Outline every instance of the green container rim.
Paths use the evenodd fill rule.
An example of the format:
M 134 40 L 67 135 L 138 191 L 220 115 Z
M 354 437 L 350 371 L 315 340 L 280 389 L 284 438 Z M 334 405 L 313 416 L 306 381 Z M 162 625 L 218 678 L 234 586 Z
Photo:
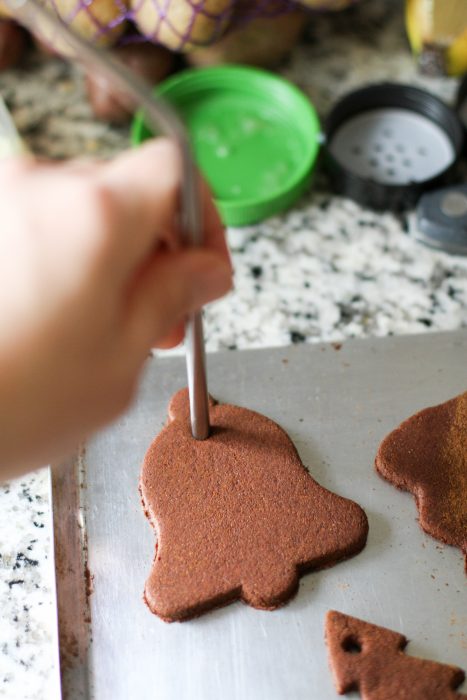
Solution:
M 281 189 L 273 191 L 270 195 L 250 197 L 240 196 L 235 200 L 216 197 L 215 200 L 225 224 L 232 226 L 245 226 L 259 222 L 290 207 L 308 188 L 320 148 L 321 125 L 317 114 L 312 104 L 302 91 L 285 79 L 267 71 L 240 65 L 223 65 L 214 67 L 186 70 L 168 79 L 154 89 L 155 94 L 169 102 L 184 102 L 196 95 L 211 94 L 216 90 L 220 93 L 246 95 L 259 105 L 273 106 L 281 112 L 281 120 L 287 119 L 290 129 L 295 129 L 299 134 L 304 148 L 300 158 L 300 163 L 293 175 Z M 131 144 L 136 147 L 152 136 L 144 121 L 144 114 L 140 110 L 134 117 L 131 128 Z M 204 172 L 205 177 L 210 181 L 210 172 Z

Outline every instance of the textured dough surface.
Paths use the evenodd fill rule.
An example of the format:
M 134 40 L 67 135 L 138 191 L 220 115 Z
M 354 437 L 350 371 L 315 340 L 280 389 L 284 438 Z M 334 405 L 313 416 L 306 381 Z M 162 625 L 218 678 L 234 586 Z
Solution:
M 284 603 L 297 591 L 300 574 L 307 570 L 329 566 L 360 551 L 366 543 L 368 524 L 364 511 L 355 503 L 331 493 L 317 484 L 304 467 L 291 440 L 277 424 L 260 414 L 231 405 L 210 405 L 212 432 L 208 440 L 196 441 L 191 437 L 187 391 L 182 390 L 172 397 L 169 408 L 169 423 L 155 439 L 147 452 L 142 469 L 140 487 L 144 510 L 158 536 L 155 558 L 145 589 L 145 599 L 151 611 L 167 621 L 183 620 L 238 599 L 256 608 L 273 609 Z
M 329 611 L 326 617 L 325 634 L 328 651 L 329 663 L 337 692 L 341 695 L 358 689 L 363 700 L 466 700 L 466 696 L 455 691 L 464 680 L 465 674 L 460 668 L 414 657 L 407 656 L 404 652 L 407 642 L 405 636 L 396 632 L 335 611 Z
M 382 441 L 376 457 L 376 469 L 383 477 L 399 488 L 410 492 L 415 496 L 421 527 L 429 534 L 441 541 L 460 548 L 466 558 L 465 563 L 467 572 L 467 392 L 440 405 L 422 410 L 404 422 Z

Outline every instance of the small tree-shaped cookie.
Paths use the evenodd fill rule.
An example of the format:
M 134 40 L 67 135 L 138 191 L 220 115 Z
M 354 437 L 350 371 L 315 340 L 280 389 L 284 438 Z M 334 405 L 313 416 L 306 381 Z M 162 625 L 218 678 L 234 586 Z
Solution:
M 335 611 L 328 611 L 326 618 L 325 635 L 329 653 L 329 661 L 337 692 L 343 694 L 355 690 L 359 691 L 363 700 L 465 700 L 467 696 L 457 693 L 456 689 L 464 680 L 464 673 L 460 668 L 413 657 L 407 656 L 404 652 L 408 640 L 401 634 Z
M 300 575 L 308 570 L 326 567 L 360 551 L 366 542 L 368 523 L 364 512 L 357 504 L 327 491 L 315 482 L 303 465 L 291 440 L 277 424 L 260 414 L 235 406 L 210 404 L 212 434 L 206 441 L 196 441 L 191 437 L 187 391 L 183 389 L 173 397 L 169 409 L 169 423 L 150 446 L 143 464 L 140 486 L 145 513 L 159 536 L 152 570 L 146 583 L 145 598 L 150 610 L 169 622 L 195 616 L 211 608 L 239 599 L 256 608 L 273 609 L 284 603 L 296 592 Z

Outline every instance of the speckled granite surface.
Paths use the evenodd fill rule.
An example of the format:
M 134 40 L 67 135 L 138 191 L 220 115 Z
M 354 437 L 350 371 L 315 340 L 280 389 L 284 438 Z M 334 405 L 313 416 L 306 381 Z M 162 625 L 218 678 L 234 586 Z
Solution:
M 11 484 L 5 484 L 0 491 L 0 697 L 11 698 L 47 698 L 54 699 L 57 695 L 55 616 L 52 588 L 53 580 L 53 561 L 50 550 L 51 521 L 49 504 L 47 472 L 40 472 Z
M 228 231 L 236 273 L 236 289 L 229 297 L 206 310 L 207 349 L 260 347 L 300 342 L 456 329 L 467 326 L 467 259 L 456 258 L 421 247 L 406 234 L 407 222 L 388 215 L 376 215 L 327 192 L 325 178 L 319 178 L 314 190 L 288 214 L 248 229 Z M 50 541 L 51 535 L 47 473 L 41 472 L 0 488 L 0 698 L 52 700 L 56 697 L 56 666 Z M 307 92 L 323 116 L 338 97 L 363 82 L 389 79 L 423 85 L 450 102 L 456 90 L 456 80 L 424 80 L 417 75 L 405 41 L 400 1 L 368 0 L 350 12 L 332 16 L 318 16 L 312 23 L 305 42 L 297 48 L 282 72 Z M 12 109 L 19 129 L 32 149 L 45 156 L 109 155 L 128 145 L 128 131 L 112 129 L 94 122 L 84 99 L 80 73 L 57 61 L 46 60 L 33 55 L 24 69 L 0 75 L 0 90 Z

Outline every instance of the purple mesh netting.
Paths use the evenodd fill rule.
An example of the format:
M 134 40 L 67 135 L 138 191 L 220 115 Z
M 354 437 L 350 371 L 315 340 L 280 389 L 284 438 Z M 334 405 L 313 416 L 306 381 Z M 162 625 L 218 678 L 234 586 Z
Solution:
M 180 51 L 198 45 L 210 45 L 230 29 L 242 27 L 252 20 L 259 17 L 274 17 L 298 8 L 306 11 L 306 0 L 302 3 L 298 0 L 48 0 L 59 15 L 85 36 L 100 44 L 108 45 L 150 40 Z M 341 4 L 350 5 L 359 0 L 321 0 L 318 7 L 312 7 L 313 11 L 319 10 L 334 9 Z
M 176 25 L 171 16 L 171 9 L 179 0 L 137 0 L 137 5 L 126 15 L 128 19 L 137 20 L 139 11 L 146 2 L 151 2 L 155 5 L 158 16 L 157 24 L 153 32 L 141 32 L 145 38 L 157 43 L 160 39 L 164 28 L 168 28 L 178 38 L 179 44 L 178 48 L 182 50 L 193 41 L 192 32 L 196 22 L 204 19 L 213 23 L 208 43 L 212 43 L 223 34 L 226 29 L 241 27 L 253 19 L 259 17 L 272 17 L 297 8 L 297 0 L 230 0 L 225 8 L 217 12 L 210 10 L 206 7 L 208 0 L 181 0 L 191 7 L 192 12 L 190 19 L 183 28 Z

